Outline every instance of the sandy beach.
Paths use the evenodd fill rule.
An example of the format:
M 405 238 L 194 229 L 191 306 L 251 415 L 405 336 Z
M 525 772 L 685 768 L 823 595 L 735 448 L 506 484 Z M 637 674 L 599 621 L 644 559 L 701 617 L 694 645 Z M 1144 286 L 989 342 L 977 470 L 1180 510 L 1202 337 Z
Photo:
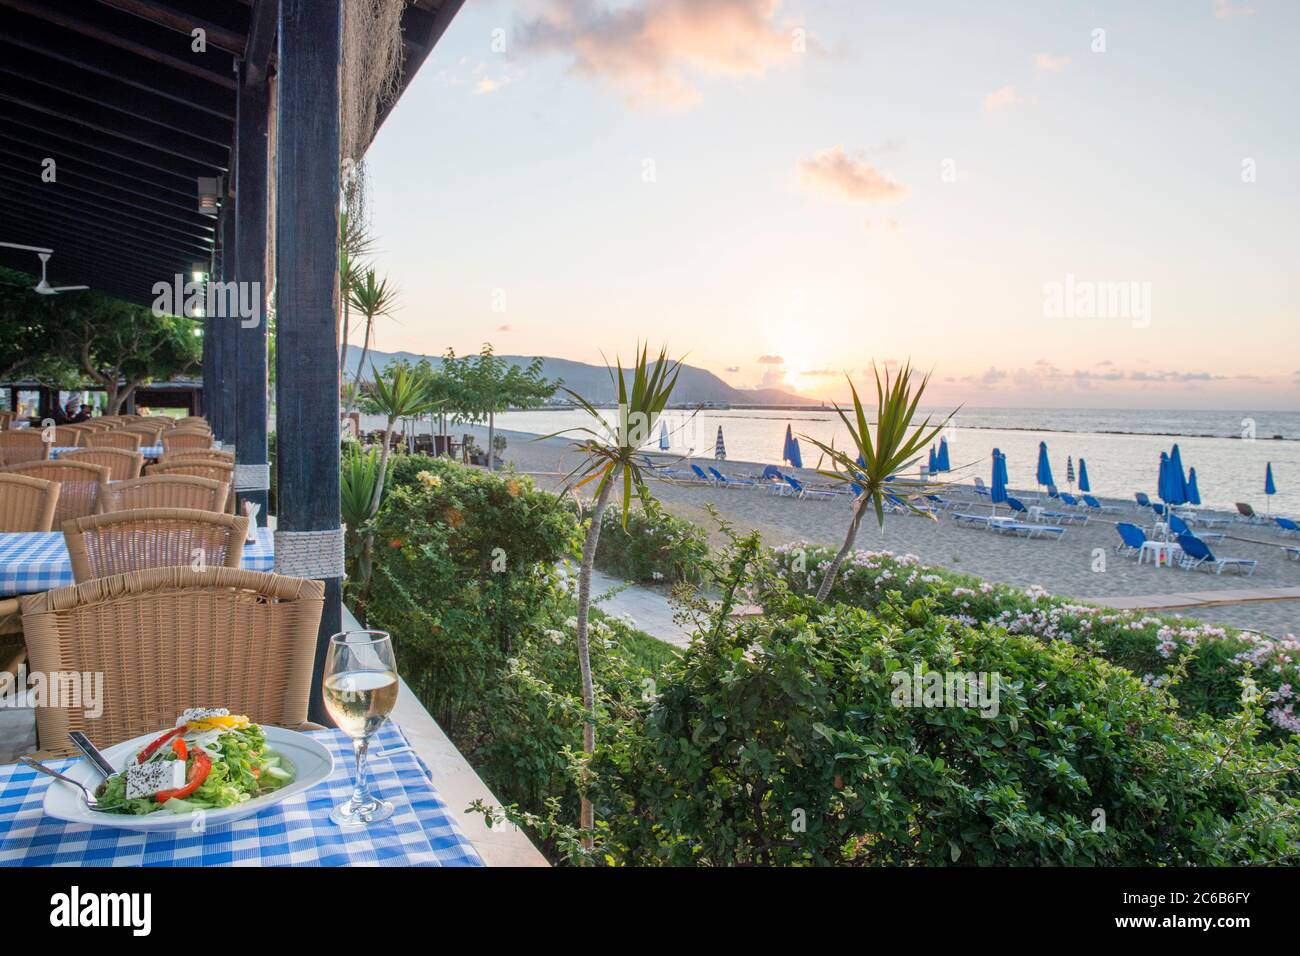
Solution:
M 887 515 L 883 532 L 870 520 L 864 522 L 857 541 L 858 548 L 914 554 L 929 564 L 1012 585 L 1037 585 L 1059 595 L 1105 604 L 1128 597 L 1300 586 L 1300 561 L 1287 560 L 1283 546 L 1300 544 L 1265 525 L 1236 524 L 1219 530 L 1227 537 L 1210 545 L 1219 556 L 1253 558 L 1259 562 L 1253 576 L 1154 566 L 1114 554 L 1116 521 L 1127 521 L 1149 528 L 1153 517 L 1127 501 L 1102 498 L 1102 504 L 1116 508 L 1116 512 L 1092 515 L 1086 525 L 1070 525 L 1060 540 L 1023 539 L 960 524 L 945 514 L 936 521 L 903 514 Z M 775 546 L 801 540 L 839 546 L 849 519 L 849 496 L 828 500 L 797 500 L 761 490 L 654 481 L 651 488 L 671 513 L 711 529 L 705 506 L 712 505 L 739 528 L 759 530 L 766 544 Z M 1166 612 L 1277 635 L 1300 632 L 1300 600 L 1246 602 Z M 540 487 L 556 491 L 577 459 L 561 439 L 536 440 L 528 433 L 497 431 L 509 441 L 503 460 L 517 471 L 531 473 Z M 988 515 L 990 505 L 976 498 L 969 483 L 945 489 L 943 496 L 963 502 L 956 510 Z M 731 478 L 760 473 L 763 465 L 729 460 L 720 469 Z M 481 445 L 486 443 L 486 428 L 457 427 L 456 433 L 475 433 Z M 788 473 L 817 482 L 821 480 L 812 470 L 785 469 Z M 1012 494 L 1031 504 L 1037 491 L 1013 488 Z M 1105 551 L 1105 570 L 1094 570 L 1094 550 Z M 719 464 L 710 459 L 696 459 L 703 465 Z

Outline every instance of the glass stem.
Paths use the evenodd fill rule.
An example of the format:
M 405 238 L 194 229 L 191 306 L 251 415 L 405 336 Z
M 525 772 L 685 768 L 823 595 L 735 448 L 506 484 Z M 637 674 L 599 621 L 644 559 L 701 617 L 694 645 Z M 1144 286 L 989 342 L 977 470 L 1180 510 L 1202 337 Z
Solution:
M 367 786 L 367 761 L 369 736 L 354 740 L 354 747 L 356 762 L 355 784 L 352 799 L 353 807 L 359 807 L 368 803 L 370 799 Z

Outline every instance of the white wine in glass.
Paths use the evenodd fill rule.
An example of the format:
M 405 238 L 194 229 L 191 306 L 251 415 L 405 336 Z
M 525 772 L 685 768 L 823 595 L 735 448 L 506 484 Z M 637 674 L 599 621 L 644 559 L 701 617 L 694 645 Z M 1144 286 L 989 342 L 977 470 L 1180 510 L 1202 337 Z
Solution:
M 353 796 L 331 812 L 331 819 L 341 827 L 358 828 L 387 819 L 393 812 L 392 804 L 380 799 L 368 791 L 367 758 L 369 739 L 382 725 L 395 705 L 398 694 L 398 679 L 391 639 L 387 633 L 380 631 L 351 631 L 334 635 L 330 641 L 324 670 L 323 693 L 326 710 L 342 730 L 353 738 L 356 757 L 356 774 Z

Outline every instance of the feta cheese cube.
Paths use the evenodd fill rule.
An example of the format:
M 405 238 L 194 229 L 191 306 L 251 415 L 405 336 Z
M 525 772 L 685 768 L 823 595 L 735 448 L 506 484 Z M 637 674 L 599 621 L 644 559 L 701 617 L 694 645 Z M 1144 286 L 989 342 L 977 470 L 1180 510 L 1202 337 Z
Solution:
M 126 771 L 126 799 L 134 799 L 151 797 L 164 790 L 176 789 L 184 786 L 186 771 L 186 762 L 179 760 L 159 760 L 152 763 L 130 765 Z
M 189 708 L 184 711 L 177 720 L 176 726 L 181 726 L 191 722 L 210 717 L 229 716 L 230 712 L 228 708 Z

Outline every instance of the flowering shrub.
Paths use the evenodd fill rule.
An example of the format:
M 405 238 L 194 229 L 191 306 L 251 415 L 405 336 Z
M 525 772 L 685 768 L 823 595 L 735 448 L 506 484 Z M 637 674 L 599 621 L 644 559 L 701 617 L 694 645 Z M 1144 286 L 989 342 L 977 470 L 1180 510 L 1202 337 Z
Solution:
M 375 523 L 374 566 L 366 593 L 355 598 L 364 602 L 368 625 L 392 632 L 404 676 L 444 730 L 454 736 L 466 729 L 509 655 L 518 636 L 526 632 L 556 588 L 556 562 L 573 551 L 577 524 L 556 497 L 537 490 L 529 478 L 483 472 L 447 460 L 400 455 L 390 474 L 394 478 Z
M 1237 711 L 1243 664 L 1251 663 L 1271 705 L 1266 718 L 1280 732 L 1300 732 L 1294 687 L 1300 686 L 1300 645 L 1294 636 L 1274 639 L 1194 621 L 1097 607 L 1055 597 L 1036 585 L 1023 589 L 999 585 L 923 565 L 915 555 L 897 555 L 887 551 L 855 551 L 845 563 L 830 599 L 870 609 L 891 601 L 910 602 L 924 596 L 933 600 L 938 611 L 966 624 L 1005 629 L 1007 633 L 1070 642 L 1131 670 L 1150 684 L 1162 685 L 1171 667 L 1190 652 L 1189 668 L 1174 693 L 1184 711 L 1224 717 Z M 802 542 L 774 549 L 775 566 L 790 587 L 799 592 L 814 592 L 834 552 Z
M 629 512 L 626 531 L 623 526 L 621 511 L 612 508 L 605 511 L 595 559 L 595 567 L 634 583 L 674 583 L 699 581 L 701 565 L 709 553 L 707 536 L 698 526 L 669 514 L 653 502 L 650 508 L 637 507 Z

